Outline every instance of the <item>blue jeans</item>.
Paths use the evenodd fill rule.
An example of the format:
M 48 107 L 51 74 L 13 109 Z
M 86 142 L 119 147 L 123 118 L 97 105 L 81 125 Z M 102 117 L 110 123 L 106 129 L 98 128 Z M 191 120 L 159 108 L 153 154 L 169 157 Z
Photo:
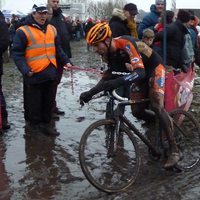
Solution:
M 81 37 L 80 31 L 76 31 L 76 35 L 77 41 L 80 41 Z

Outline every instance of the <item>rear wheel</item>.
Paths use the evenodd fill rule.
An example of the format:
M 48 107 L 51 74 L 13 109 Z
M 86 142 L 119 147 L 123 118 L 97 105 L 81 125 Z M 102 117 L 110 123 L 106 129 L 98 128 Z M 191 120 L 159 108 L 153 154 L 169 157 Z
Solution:
M 81 139 L 79 149 L 79 156 L 80 164 L 84 174 L 88 180 L 93 186 L 102 191 L 110 193 L 118 192 L 123 190 L 127 188 L 134 183 L 139 172 L 140 167 L 141 163 L 141 159 L 138 146 L 136 140 L 133 135 L 126 127 L 122 125 L 120 126 L 119 135 L 117 138 L 113 135 L 115 127 L 115 120 L 104 119 L 93 123 L 86 129 Z
M 191 114 L 186 111 L 178 109 L 170 111 L 169 113 L 172 118 L 173 118 L 174 122 L 174 134 L 176 141 L 178 147 L 182 156 L 181 160 L 178 163 L 175 167 L 177 170 L 181 171 L 193 168 L 195 166 L 199 163 L 200 159 L 200 130 L 199 126 L 197 122 Z

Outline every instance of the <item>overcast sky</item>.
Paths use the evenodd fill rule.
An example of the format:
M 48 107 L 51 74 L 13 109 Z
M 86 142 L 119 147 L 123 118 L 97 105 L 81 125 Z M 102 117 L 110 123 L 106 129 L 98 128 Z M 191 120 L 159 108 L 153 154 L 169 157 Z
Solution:
M 34 3 L 45 3 L 48 1 L 46 0 L 21 0 L 17 1 L 11 0 L 4 0 L 5 2 L 4 8 L 5 7 L 10 7 L 8 6 L 14 7 L 25 13 L 25 14 L 29 12 L 31 9 Z M 200 10 L 200 0 L 176 0 L 177 8 L 199 8 Z M 139 10 L 141 9 L 147 11 L 147 13 L 150 9 L 151 4 L 154 4 L 155 2 L 155 0 L 129 0 L 127 1 L 132 2 L 136 4 Z M 171 7 L 171 0 L 167 0 L 167 9 L 170 9 Z M 97 0 L 95 1 L 99 1 L 101 0 Z

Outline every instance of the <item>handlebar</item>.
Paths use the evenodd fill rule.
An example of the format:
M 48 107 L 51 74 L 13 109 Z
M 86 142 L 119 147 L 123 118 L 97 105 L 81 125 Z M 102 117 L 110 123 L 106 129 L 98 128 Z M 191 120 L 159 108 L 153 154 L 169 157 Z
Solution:
M 128 101 L 128 98 L 119 96 L 116 92 L 116 90 L 114 90 L 113 89 L 112 94 L 117 100 L 122 101 Z
M 117 100 L 122 101 L 128 101 L 128 98 L 124 97 L 121 96 L 116 93 L 116 90 L 114 90 L 113 89 L 112 94 Z M 93 96 L 92 99 L 96 99 L 101 97 L 104 96 L 110 96 L 109 92 L 108 91 L 104 91 L 104 92 L 99 93 Z
M 129 99 L 125 97 L 123 97 L 119 95 L 116 93 L 116 89 L 112 91 L 112 96 L 119 101 L 128 101 Z M 109 92 L 107 91 L 103 91 L 105 92 L 101 92 L 93 96 L 92 99 L 96 99 L 101 97 L 106 96 L 110 97 L 111 96 Z M 81 105 L 79 109 L 82 109 L 83 105 L 84 107 L 84 102 L 82 101 L 80 101 L 80 105 Z

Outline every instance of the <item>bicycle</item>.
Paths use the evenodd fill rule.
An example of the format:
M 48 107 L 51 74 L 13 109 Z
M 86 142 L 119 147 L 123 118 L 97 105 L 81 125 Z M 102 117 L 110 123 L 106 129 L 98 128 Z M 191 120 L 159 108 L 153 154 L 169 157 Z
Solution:
M 112 113 L 113 119 L 102 119 L 93 123 L 86 129 L 81 138 L 79 148 L 79 159 L 82 171 L 89 182 L 95 187 L 103 192 L 112 193 L 118 192 L 126 189 L 134 183 L 139 173 L 141 165 L 141 156 L 138 143 L 139 139 L 149 148 L 148 152 L 151 159 L 156 160 L 160 160 L 162 154 L 167 157 L 168 149 L 168 144 L 165 138 L 158 121 L 156 121 L 155 134 L 156 132 L 155 140 L 151 141 L 138 130 L 133 123 L 130 122 L 128 118 L 119 112 L 121 106 L 125 106 L 147 102 L 149 102 L 149 99 L 142 99 L 138 101 L 130 100 L 119 97 L 114 91 L 112 95 L 108 94 L 109 100 L 112 104 Z M 197 122 L 191 114 L 183 110 L 174 110 L 169 113 L 173 120 L 175 132 L 174 130 L 177 145 L 182 154 L 182 158 L 174 168 L 179 171 L 188 170 L 194 167 L 199 163 L 200 153 L 200 129 Z

